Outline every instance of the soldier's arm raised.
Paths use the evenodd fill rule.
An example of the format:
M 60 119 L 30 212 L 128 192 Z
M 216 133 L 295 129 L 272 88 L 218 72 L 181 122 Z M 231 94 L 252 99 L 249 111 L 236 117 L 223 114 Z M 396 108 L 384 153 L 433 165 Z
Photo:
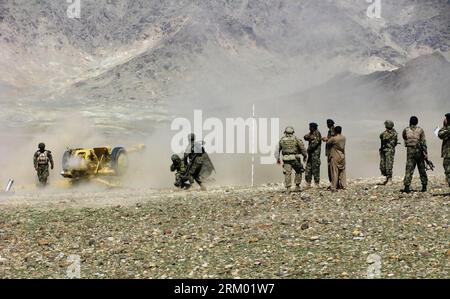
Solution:
M 450 137 L 450 126 L 446 126 L 446 127 L 441 128 L 438 133 L 438 137 L 442 140 L 448 140 Z

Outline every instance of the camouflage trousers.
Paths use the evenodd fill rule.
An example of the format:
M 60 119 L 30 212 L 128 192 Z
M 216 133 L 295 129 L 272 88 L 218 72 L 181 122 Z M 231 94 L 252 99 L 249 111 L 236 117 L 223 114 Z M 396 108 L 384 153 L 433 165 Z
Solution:
M 428 179 L 426 171 L 425 162 L 421 152 L 419 151 L 408 150 L 407 155 L 406 167 L 405 171 L 404 184 L 406 186 L 410 186 L 412 181 L 413 176 L 416 166 L 418 168 L 422 185 L 427 185 L 428 183 Z
M 445 158 L 443 164 L 444 168 L 447 181 L 449 185 L 450 188 L 450 158 Z
M 306 165 L 305 176 L 305 180 L 309 185 L 312 181 L 314 177 L 314 183 L 319 184 L 320 182 L 320 164 L 321 166 L 320 156 L 318 157 L 311 155 L 308 158 Z
M 381 152 L 380 153 L 380 169 L 382 176 L 384 176 L 388 178 L 392 178 L 393 174 L 393 168 L 395 155 L 395 151 L 383 151 Z
M 46 185 L 49 175 L 49 166 L 47 165 L 38 165 L 37 168 L 37 173 L 38 179 L 41 185 Z
M 189 169 L 189 172 L 188 179 L 191 185 L 193 185 L 196 181 L 200 186 L 202 183 L 200 174 L 202 166 L 202 158 L 203 157 L 199 156 L 197 157 L 196 157 Z
M 294 180 L 296 185 L 300 185 L 302 180 L 302 174 L 304 171 L 303 167 L 300 161 L 296 160 L 294 161 L 284 161 L 283 164 L 283 173 L 285 176 L 285 186 L 286 188 L 290 188 L 292 184 L 292 170 L 296 171 L 295 172 L 295 178 Z

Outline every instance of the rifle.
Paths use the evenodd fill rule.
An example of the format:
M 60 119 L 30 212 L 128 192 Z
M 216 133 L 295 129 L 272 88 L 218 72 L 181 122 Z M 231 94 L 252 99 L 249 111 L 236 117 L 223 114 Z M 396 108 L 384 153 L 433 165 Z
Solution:
M 421 142 L 420 146 L 423 158 L 424 158 L 425 163 L 425 167 L 426 171 L 430 171 L 428 170 L 434 171 L 435 167 L 434 163 L 430 160 L 429 161 L 428 156 L 426 152 L 422 143 Z

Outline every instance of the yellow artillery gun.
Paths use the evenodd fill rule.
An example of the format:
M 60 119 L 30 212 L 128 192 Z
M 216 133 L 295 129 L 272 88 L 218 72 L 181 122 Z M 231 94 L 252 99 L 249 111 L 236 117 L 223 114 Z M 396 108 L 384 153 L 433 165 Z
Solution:
M 127 171 L 129 162 L 127 153 L 141 150 L 146 146 L 142 145 L 139 145 L 127 150 L 122 147 L 115 147 L 113 148 L 108 146 L 91 148 L 80 148 L 68 149 L 64 152 L 62 160 L 62 170 L 61 175 L 65 178 L 69 178 L 73 182 L 85 179 L 95 179 L 95 180 L 110 186 L 116 186 L 118 185 L 100 178 L 103 177 L 121 177 L 125 175 Z

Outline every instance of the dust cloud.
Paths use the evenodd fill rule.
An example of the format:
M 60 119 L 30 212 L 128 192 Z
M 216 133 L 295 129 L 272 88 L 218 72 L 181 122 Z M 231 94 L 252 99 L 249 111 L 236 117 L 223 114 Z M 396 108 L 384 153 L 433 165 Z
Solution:
M 121 146 L 128 148 L 138 144 L 145 144 L 145 150 L 129 154 L 130 168 L 123 180 L 124 188 L 167 188 L 172 186 L 174 174 L 169 172 L 172 136 L 178 132 L 171 130 L 171 121 L 180 117 L 192 120 L 194 110 L 201 109 L 205 118 L 213 117 L 225 122 L 226 118 L 251 118 L 253 104 L 256 109 L 256 118 L 278 118 L 280 137 L 285 126 L 292 125 L 301 139 L 308 132 L 308 122 L 317 122 L 322 135 L 326 135 L 325 119 L 330 118 L 343 127 L 343 133 L 347 138 L 347 173 L 350 178 L 379 176 L 378 163 L 379 134 L 384 130 L 384 120 L 394 120 L 399 135 L 408 124 L 409 116 L 419 116 L 419 125 L 424 128 L 428 141 L 430 158 L 437 164 L 436 173 L 442 173 L 440 158 L 440 141 L 431 132 L 442 123 L 443 115 L 448 112 L 448 96 L 450 89 L 448 61 L 432 56 L 421 63 L 401 66 L 394 72 L 378 72 L 367 75 L 348 72 L 364 62 L 344 53 L 352 53 L 361 45 L 367 47 L 372 43 L 363 44 L 363 31 L 356 31 L 352 34 L 337 28 L 329 32 L 331 21 L 343 22 L 346 27 L 351 21 L 329 11 L 330 16 L 315 16 L 300 18 L 288 6 L 280 12 L 291 26 L 270 29 L 271 18 L 259 33 L 266 38 L 264 46 L 258 45 L 257 41 L 237 40 L 220 34 L 210 35 L 220 26 L 200 20 L 216 20 L 210 16 L 206 18 L 195 9 L 185 12 L 195 24 L 183 31 L 183 37 L 217 37 L 202 44 L 200 54 L 187 57 L 185 53 L 173 58 L 186 65 L 186 72 L 163 79 L 171 84 L 162 101 L 165 115 L 161 121 L 161 109 L 156 113 L 148 103 L 147 95 L 127 101 L 115 98 L 115 85 L 108 89 L 107 99 L 88 99 L 82 103 L 72 99 L 85 95 L 80 91 L 98 90 L 116 82 L 118 76 L 130 87 L 146 85 L 145 81 L 134 82 L 133 59 L 127 57 L 126 63 L 118 67 L 118 73 L 105 71 L 95 84 L 88 80 L 79 84 L 80 95 L 76 95 L 78 86 L 72 86 L 70 91 L 74 96 L 56 100 L 59 94 L 45 101 L 32 101 L 33 94 L 27 89 L 26 99 L 10 87 L 0 85 L 0 107 L 14 115 L 0 119 L 0 184 L 5 184 L 10 177 L 16 180 L 16 186 L 34 186 L 37 180 L 31 159 L 39 142 L 45 142 L 55 161 L 55 169 L 51 171 L 50 186 L 41 192 L 58 192 L 57 182 L 64 180 L 60 175 L 62 154 L 67 147 Z M 247 185 L 251 184 L 252 158 L 250 154 L 211 154 L 216 170 L 213 184 L 230 184 Z M 276 165 L 262 165 L 258 163 L 260 155 L 255 154 L 255 184 L 283 181 L 281 168 Z M 398 145 L 394 174 L 401 177 L 404 172 L 405 148 Z M 322 154 L 322 179 L 326 180 L 326 162 L 323 149 Z M 296 36 L 296 25 L 314 30 L 302 32 L 301 38 Z M 327 51 L 330 43 L 337 47 L 337 54 Z M 90 184 L 83 187 L 101 190 L 104 186 Z M 143 114 L 147 115 L 147 121 L 134 121 Z M 246 13 L 242 10 L 237 10 L 236 18 Z M 323 25 L 318 23 L 317 18 L 325 18 Z M 314 1 L 304 9 L 313 9 Z M 93 106 L 96 111 L 84 111 Z M 44 87 L 39 88 L 40 97 Z M 131 80 L 122 79 L 128 75 Z M 270 140 L 275 147 L 276 140 Z

